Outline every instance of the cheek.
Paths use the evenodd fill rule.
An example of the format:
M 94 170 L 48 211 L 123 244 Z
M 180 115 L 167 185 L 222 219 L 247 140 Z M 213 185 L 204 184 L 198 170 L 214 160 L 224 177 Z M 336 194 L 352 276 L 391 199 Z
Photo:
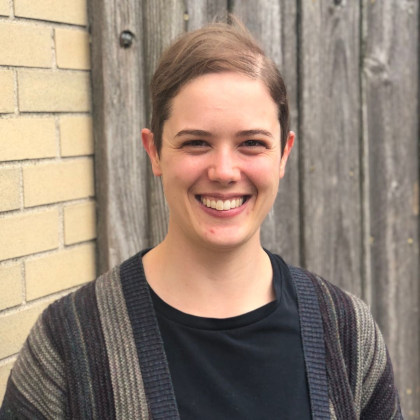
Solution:
M 188 159 L 172 159 L 169 166 L 166 161 L 162 166 L 162 183 L 165 195 L 169 205 L 174 200 L 179 201 L 182 194 L 185 194 L 194 184 L 203 172 L 202 166 Z
M 247 166 L 247 174 L 249 179 L 253 182 L 255 186 L 262 190 L 275 190 L 276 192 L 279 184 L 279 162 L 271 160 L 264 160 L 259 162 L 250 162 Z
M 163 172 L 162 177 L 166 182 L 167 184 L 180 185 L 186 186 L 192 183 L 205 173 L 206 173 L 207 164 L 205 160 L 198 157 L 193 158 L 185 159 L 174 158 L 170 160 L 170 164 L 164 164 L 162 171 Z

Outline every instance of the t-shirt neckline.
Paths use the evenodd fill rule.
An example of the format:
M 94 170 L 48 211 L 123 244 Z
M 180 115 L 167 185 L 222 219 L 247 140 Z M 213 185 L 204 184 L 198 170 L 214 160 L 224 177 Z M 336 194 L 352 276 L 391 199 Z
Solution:
M 283 293 L 284 277 L 283 279 L 284 271 L 280 269 L 279 264 L 274 257 L 269 251 L 265 250 L 269 256 L 272 267 L 273 275 L 273 284 L 275 295 L 275 300 L 264 305 L 249 312 L 235 316 L 226 318 L 211 318 L 192 315 L 181 311 L 168 304 L 157 295 L 149 285 L 150 292 L 155 310 L 158 316 L 162 316 L 171 322 L 177 323 L 190 328 L 206 330 L 225 330 L 241 328 L 254 324 L 264 319 L 272 314 L 280 305 Z

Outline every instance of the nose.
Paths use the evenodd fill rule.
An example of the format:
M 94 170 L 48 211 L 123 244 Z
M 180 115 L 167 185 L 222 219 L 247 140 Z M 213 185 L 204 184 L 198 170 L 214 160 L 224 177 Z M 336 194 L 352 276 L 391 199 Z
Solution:
M 209 168 L 208 172 L 208 176 L 211 181 L 215 181 L 224 184 L 229 184 L 240 180 L 241 174 L 237 160 L 234 155 L 234 151 L 227 149 L 223 149 L 214 152 Z

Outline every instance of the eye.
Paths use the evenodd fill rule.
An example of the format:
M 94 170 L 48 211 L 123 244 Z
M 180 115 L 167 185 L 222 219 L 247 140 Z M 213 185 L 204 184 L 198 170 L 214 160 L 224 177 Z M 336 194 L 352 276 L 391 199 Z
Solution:
M 254 139 L 250 139 L 244 141 L 240 144 L 239 149 L 243 154 L 248 155 L 258 155 L 264 153 L 269 147 L 269 146 L 266 141 Z
M 247 140 L 242 143 L 243 146 L 252 148 L 257 147 L 262 147 L 266 148 L 267 147 L 265 143 L 266 142 L 260 141 L 262 140 L 258 140 L 250 139 L 252 140 Z
M 208 146 L 208 143 L 203 140 L 188 140 L 182 144 L 182 147 L 204 147 Z
M 195 154 L 201 154 L 207 151 L 210 147 L 209 143 L 207 141 L 196 139 L 192 140 L 188 140 L 183 142 L 180 146 L 180 148 L 188 153 Z

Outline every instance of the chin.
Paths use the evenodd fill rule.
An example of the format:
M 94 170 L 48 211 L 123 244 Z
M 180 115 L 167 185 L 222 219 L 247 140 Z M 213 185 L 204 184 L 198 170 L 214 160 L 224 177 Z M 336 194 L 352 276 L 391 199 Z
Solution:
M 206 244 L 209 248 L 221 250 L 232 250 L 240 247 L 249 242 L 253 241 L 257 235 L 259 241 L 259 236 L 258 232 L 253 232 L 255 233 L 249 235 L 241 234 L 239 233 L 237 227 L 233 233 L 231 229 L 229 231 L 217 232 L 218 229 L 214 229 L 214 232 L 211 233 L 207 232 L 203 238 L 202 242 Z

